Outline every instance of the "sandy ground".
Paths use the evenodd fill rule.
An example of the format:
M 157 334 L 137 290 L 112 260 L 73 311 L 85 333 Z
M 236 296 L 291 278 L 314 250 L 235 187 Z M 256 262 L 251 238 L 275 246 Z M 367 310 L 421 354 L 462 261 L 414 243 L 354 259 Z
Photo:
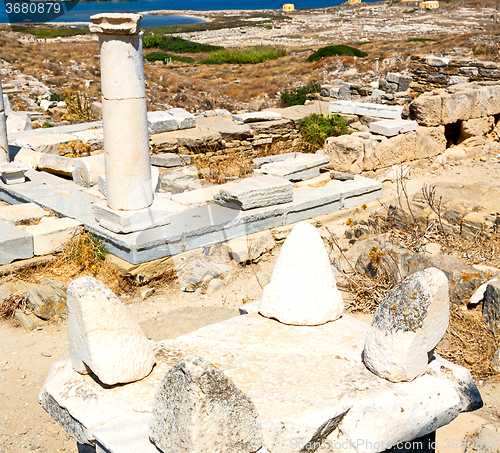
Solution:
M 37 402 L 37 396 L 53 362 L 67 358 L 66 321 L 46 325 L 38 330 L 28 332 L 4 320 L 0 325 L 0 336 L 2 343 L 0 358 L 0 452 L 7 453 L 29 450 L 43 452 L 76 451 L 74 440 L 48 416 Z M 279 248 L 275 248 L 271 253 L 263 257 L 258 264 L 236 268 L 223 279 L 226 286 L 210 295 L 201 290 L 191 293 L 182 292 L 178 287 L 164 288 L 145 300 L 123 298 L 149 338 L 156 340 L 176 337 L 212 323 L 238 315 L 237 308 L 245 302 L 259 300 L 264 285 L 268 283 Z M 493 154 L 484 162 L 470 160 L 446 170 L 441 167 L 427 166 L 413 171 L 407 188 L 415 193 L 423 184 L 438 181 L 485 184 L 493 186 L 500 185 L 497 175 L 500 168 L 497 156 Z M 476 432 L 483 424 L 490 424 L 500 429 L 500 396 L 498 379 L 487 382 L 477 382 L 486 406 L 472 415 L 464 414 L 451 426 L 439 432 L 446 436 L 467 436 L 473 425 Z M 352 212 L 346 212 L 329 221 L 329 228 L 344 228 L 346 219 Z M 384 200 L 388 201 L 394 192 L 394 185 L 385 182 Z M 499 206 L 498 199 L 490 200 L 492 206 Z M 363 321 L 370 322 L 370 315 L 361 317 Z M 320 218 L 323 224 L 327 223 L 328 217 Z

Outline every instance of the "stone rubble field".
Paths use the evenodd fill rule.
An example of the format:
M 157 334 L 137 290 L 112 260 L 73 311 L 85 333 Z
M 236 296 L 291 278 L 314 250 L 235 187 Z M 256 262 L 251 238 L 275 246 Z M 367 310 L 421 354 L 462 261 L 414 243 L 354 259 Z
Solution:
M 292 442 L 383 438 L 389 445 L 436 432 L 437 451 L 495 453 L 500 439 L 500 210 L 497 199 L 500 194 L 500 64 L 459 48 L 444 53 L 377 59 L 376 68 L 357 75 L 359 65 L 324 68 L 320 92 L 310 95 L 305 105 L 283 108 L 276 98 L 254 106 L 251 102 L 205 108 L 161 103 L 148 79 L 159 66 L 144 63 L 138 45 L 138 15 L 94 15 L 91 30 L 99 35 L 103 100 L 91 106 L 104 120 L 70 125 L 60 121 L 69 110 L 64 102 L 50 101 L 49 77 L 24 74 L 8 61 L 0 62 L 5 96 L 0 94 L 0 168 L 0 325 L 3 348 L 0 357 L 0 451 L 73 451 L 102 453 L 172 451 L 237 451 L 268 453 L 296 451 Z M 323 45 L 325 39 L 358 40 L 431 36 L 446 40 L 458 33 L 472 38 L 485 36 L 496 27 L 499 13 L 489 1 L 477 8 L 446 6 L 436 12 L 408 14 L 406 5 L 369 4 L 293 13 L 290 20 L 269 19 L 272 27 L 242 27 L 191 33 L 189 39 L 223 45 L 286 44 L 300 49 Z M 316 153 L 306 153 L 299 121 L 313 113 L 344 116 L 350 134 L 328 138 Z M 89 61 L 66 68 L 66 74 L 91 74 Z M 385 449 L 369 444 L 356 451 L 376 453 Z M 126 77 L 120 88 L 113 82 L 116 69 Z M 107 252 L 90 232 L 106 240 Z M 199 13 L 210 20 L 225 14 Z M 263 19 L 242 12 L 249 22 Z M 100 89 L 88 79 L 89 92 Z M 326 445 L 319 452 L 339 451 Z M 117 31 L 127 38 L 110 39 Z M 56 127 L 38 127 L 55 120 Z

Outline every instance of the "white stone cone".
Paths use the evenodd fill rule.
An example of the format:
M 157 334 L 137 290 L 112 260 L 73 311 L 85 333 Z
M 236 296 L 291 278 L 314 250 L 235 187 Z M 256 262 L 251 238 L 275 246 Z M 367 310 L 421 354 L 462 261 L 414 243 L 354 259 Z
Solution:
M 339 318 L 343 312 L 343 301 L 340 293 L 337 288 L 330 261 L 321 237 L 316 228 L 305 222 L 300 222 L 292 231 L 283 246 L 274 268 L 271 281 L 264 289 L 258 311 L 265 317 L 274 318 L 283 323 L 294 325 L 319 325 Z

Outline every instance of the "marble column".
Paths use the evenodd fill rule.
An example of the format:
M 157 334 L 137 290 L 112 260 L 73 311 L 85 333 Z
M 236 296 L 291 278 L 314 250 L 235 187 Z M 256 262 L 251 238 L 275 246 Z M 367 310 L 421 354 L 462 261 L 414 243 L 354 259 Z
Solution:
M 90 31 L 98 33 L 100 48 L 103 124 L 107 197 L 107 206 L 95 204 L 96 220 L 104 227 L 116 232 L 125 233 L 142 230 L 168 223 L 165 217 L 166 209 L 153 202 L 152 182 L 147 121 L 147 109 L 140 23 L 142 16 L 138 14 L 105 13 L 91 16 Z
M 98 33 L 100 48 L 101 76 L 103 114 L 104 146 L 106 161 L 107 201 L 109 208 L 119 210 L 134 210 L 149 207 L 154 200 L 150 182 L 151 176 L 145 85 L 142 49 L 142 35 L 140 31 L 140 14 L 114 14 L 99 14 L 91 17 L 90 31 Z
M 0 163 L 9 162 L 9 151 L 7 134 L 6 119 L 2 88 L 1 79 L 0 80 Z

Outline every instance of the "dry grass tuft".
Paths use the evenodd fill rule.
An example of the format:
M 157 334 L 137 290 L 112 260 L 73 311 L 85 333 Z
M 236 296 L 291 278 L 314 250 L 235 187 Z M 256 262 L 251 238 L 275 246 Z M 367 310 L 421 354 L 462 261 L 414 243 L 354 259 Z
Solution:
M 0 319 L 8 319 L 14 317 L 17 310 L 20 310 L 24 312 L 28 310 L 27 293 L 17 293 L 15 294 L 11 294 L 6 298 L 0 302 Z
M 253 163 L 251 158 L 239 152 L 226 155 L 225 156 L 221 155 L 219 160 L 206 155 L 196 158 L 194 164 L 198 170 L 204 170 L 204 179 L 215 184 L 223 184 L 231 180 L 238 178 L 238 179 L 248 177 L 253 171 Z
M 106 284 L 109 288 L 115 292 L 129 292 L 133 286 L 132 282 L 122 276 L 114 266 L 113 266 L 105 259 L 108 252 L 102 240 L 88 231 L 83 233 L 76 234 L 67 242 L 55 260 L 45 264 L 39 265 L 24 271 L 18 271 L 19 276 L 24 280 L 29 281 L 35 281 L 41 283 L 47 278 L 64 282 L 66 287 L 73 280 L 82 276 L 91 276 Z
M 500 346 L 500 336 L 496 335 L 489 331 L 482 319 L 481 310 L 467 311 L 463 311 L 458 307 L 453 307 L 450 312 L 450 324 L 446 336 L 437 346 L 436 351 L 439 355 L 452 362 L 468 368 L 475 379 L 482 379 L 487 378 L 495 374 L 494 370 L 490 366 L 491 361 L 496 351 Z

